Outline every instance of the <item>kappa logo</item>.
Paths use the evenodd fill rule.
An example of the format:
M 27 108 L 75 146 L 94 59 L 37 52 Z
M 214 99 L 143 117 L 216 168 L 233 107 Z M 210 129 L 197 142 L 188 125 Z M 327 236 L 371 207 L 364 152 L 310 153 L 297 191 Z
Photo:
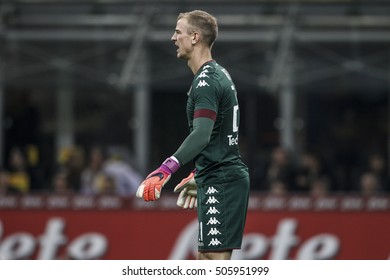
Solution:
M 211 67 L 210 65 L 205 65 L 202 70 L 204 70 L 208 68 L 212 68 Z
M 212 214 L 210 215 L 220 214 L 220 212 L 215 208 L 217 207 L 210 207 L 206 214 L 207 215 Z
M 216 238 L 212 238 L 212 239 L 209 244 L 208 246 L 217 246 L 223 244 Z
M 206 70 L 202 72 L 201 72 L 197 78 L 195 79 L 204 78 L 209 78 L 209 76 L 205 73 L 209 72 Z
M 200 80 L 197 86 L 196 87 L 196 88 L 200 87 L 209 86 L 209 84 L 204 80 Z
M 206 193 L 204 194 L 211 194 L 220 193 L 212 186 L 210 187 L 208 187 L 208 189 Z
M 207 236 L 211 235 L 216 236 L 214 235 L 219 235 L 222 233 L 216 228 L 211 228 L 207 235 Z
M 210 196 L 206 202 L 206 204 L 213 204 L 217 203 L 218 205 L 219 201 L 213 196 Z
M 212 224 L 210 225 L 222 224 L 215 218 L 217 217 L 210 217 L 210 218 L 207 224 L 206 225 Z

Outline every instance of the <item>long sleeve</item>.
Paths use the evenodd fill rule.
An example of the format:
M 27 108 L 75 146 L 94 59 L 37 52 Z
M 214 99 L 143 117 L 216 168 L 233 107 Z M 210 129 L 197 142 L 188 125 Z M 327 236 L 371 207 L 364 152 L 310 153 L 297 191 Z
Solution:
M 183 142 L 176 152 L 172 155 L 177 158 L 181 166 L 187 163 L 195 158 L 207 145 L 209 143 L 214 124 L 214 122 L 211 118 L 201 117 L 199 118 L 195 118 L 193 122 L 193 129 L 192 131 Z

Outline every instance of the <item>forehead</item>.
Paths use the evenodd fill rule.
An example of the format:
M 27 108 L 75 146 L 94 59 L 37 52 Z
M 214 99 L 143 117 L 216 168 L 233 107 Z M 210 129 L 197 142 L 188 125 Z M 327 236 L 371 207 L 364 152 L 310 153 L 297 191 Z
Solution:
M 187 30 L 188 26 L 188 20 L 185 18 L 181 18 L 177 21 L 176 28 L 176 29 L 182 31 Z

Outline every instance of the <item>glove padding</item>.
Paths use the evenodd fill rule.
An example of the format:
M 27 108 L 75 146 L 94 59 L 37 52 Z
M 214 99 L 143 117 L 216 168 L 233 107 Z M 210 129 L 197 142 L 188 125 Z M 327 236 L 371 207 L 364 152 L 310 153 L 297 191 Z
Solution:
M 194 209 L 194 207 L 197 207 L 197 187 L 196 182 L 194 178 L 196 172 L 195 170 L 191 172 L 189 176 L 184 179 L 174 188 L 174 192 L 180 192 L 179 196 L 177 200 L 177 205 L 182 208 L 185 209 Z
M 146 201 L 154 201 L 160 198 L 161 191 L 163 186 L 168 182 L 171 176 L 171 174 L 165 171 L 160 167 L 148 175 L 138 188 L 136 195 L 138 198 L 142 198 Z

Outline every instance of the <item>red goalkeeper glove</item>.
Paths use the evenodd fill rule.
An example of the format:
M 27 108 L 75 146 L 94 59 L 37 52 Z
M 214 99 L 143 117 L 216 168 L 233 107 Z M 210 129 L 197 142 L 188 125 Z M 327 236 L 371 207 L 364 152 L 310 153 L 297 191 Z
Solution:
M 172 174 L 178 170 L 180 166 L 176 158 L 172 157 L 166 159 L 160 167 L 148 175 L 138 188 L 136 195 L 137 197 L 142 198 L 146 201 L 154 201 L 160 198 L 162 188 L 169 180 Z
M 177 200 L 177 205 L 182 208 L 185 209 L 194 209 L 194 207 L 197 207 L 197 186 L 194 177 L 196 173 L 196 169 L 191 172 L 189 176 L 184 179 L 175 187 L 174 192 L 180 192 L 179 196 Z

